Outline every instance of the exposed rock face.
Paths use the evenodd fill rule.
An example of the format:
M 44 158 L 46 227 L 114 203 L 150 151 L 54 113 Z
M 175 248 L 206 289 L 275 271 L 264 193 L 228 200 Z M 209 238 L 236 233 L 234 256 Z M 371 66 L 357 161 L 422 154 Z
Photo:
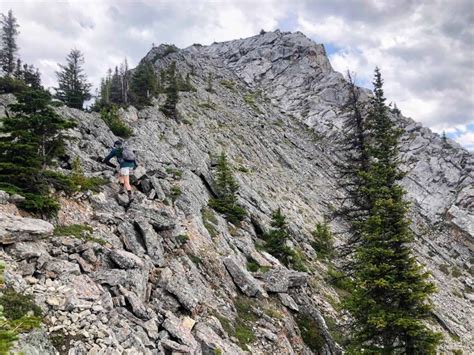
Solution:
M 52 234 L 54 227 L 53 225 L 43 220 L 30 218 L 24 218 L 10 214 L 0 213 L 0 244 L 10 244 L 18 242 L 33 241 Z
M 340 159 L 338 144 L 343 118 L 339 109 L 347 94 L 342 75 L 333 71 L 322 47 L 300 34 L 275 31 L 246 39 L 173 51 L 165 46 L 155 47 L 147 56 L 159 71 L 175 60 L 180 74 L 189 74 L 196 92 L 181 92 L 178 107 L 180 120 L 169 120 L 155 105 L 139 111 L 131 108 L 120 113 L 135 131 L 128 144 L 135 149 L 141 167 L 134 178 L 135 199 L 132 204 L 116 199 L 118 187 L 112 171 L 96 161 L 106 155 L 116 138 L 96 113 L 87 113 L 64 107 L 57 110 L 64 116 L 78 122 L 78 127 L 69 133 L 76 138 L 68 147 L 69 159 L 79 157 L 87 174 L 111 179 L 100 193 L 64 198 L 59 218 L 63 224 L 81 223 L 93 226 L 93 239 L 86 241 L 69 237 L 50 237 L 53 227 L 50 223 L 0 213 L 0 256 L 7 261 L 6 282 L 19 291 L 31 292 L 44 310 L 48 321 L 44 331 L 51 335 L 63 333 L 74 340 L 68 345 L 70 354 L 158 354 L 173 353 L 210 354 L 214 353 L 307 354 L 312 352 L 304 343 L 294 317 L 295 313 L 304 313 L 316 322 L 324 343 L 317 353 L 332 354 L 341 353 L 325 320 L 338 323 L 341 317 L 333 307 L 337 294 L 325 280 L 326 266 L 310 245 L 312 228 L 333 210 L 335 201 L 345 193 L 337 188 L 335 163 Z M 440 291 L 433 298 L 438 321 L 432 326 L 446 334 L 442 350 L 462 349 L 473 353 L 472 340 L 474 326 L 473 301 L 473 156 L 452 141 L 447 148 L 438 136 L 408 118 L 392 116 L 405 130 L 401 147 L 406 177 L 403 182 L 413 203 L 411 213 L 418 257 L 432 272 Z M 215 158 L 223 149 L 227 152 L 240 185 L 239 200 L 249 214 L 240 227 L 232 226 L 216 213 L 205 209 L 212 192 Z M 309 272 L 290 271 L 276 259 L 256 246 L 269 226 L 271 212 L 279 206 L 287 217 L 292 237 L 291 243 L 305 258 Z M 239 293 L 259 317 L 257 321 L 247 325 L 237 301 Z M 247 342 L 236 338 L 236 326 L 246 326 L 255 337 Z M 11 197 L 0 193 L 0 212 L 11 205 Z M 248 260 L 253 260 L 262 270 L 253 273 L 246 269 Z M 335 231 L 344 232 L 344 224 L 336 220 L 331 225 Z M 207 91 L 209 73 L 213 78 L 213 90 Z M 3 101 L 12 102 L 9 95 Z

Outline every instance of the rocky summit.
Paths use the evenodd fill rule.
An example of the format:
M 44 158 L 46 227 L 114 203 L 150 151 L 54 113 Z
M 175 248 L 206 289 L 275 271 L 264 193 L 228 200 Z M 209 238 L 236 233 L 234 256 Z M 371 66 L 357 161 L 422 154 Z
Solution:
M 6 263 L 5 282 L 19 293 L 31 294 L 45 315 L 41 329 L 20 336 L 16 349 L 27 354 L 318 354 L 339 354 L 343 352 L 346 317 L 337 306 L 343 291 L 328 278 L 329 263 L 314 250 L 312 232 L 316 224 L 330 217 L 346 193 L 338 185 L 337 163 L 342 159 L 340 143 L 345 115 L 341 109 L 348 95 L 346 79 L 333 70 L 323 47 L 302 34 L 274 31 L 243 39 L 203 46 L 198 44 L 183 49 L 162 45 L 151 50 L 145 58 L 153 63 L 157 74 L 175 61 L 179 74 L 188 75 L 195 91 L 179 92 L 178 119 L 167 118 L 159 109 L 165 97 L 158 98 L 154 105 L 138 110 L 133 107 L 118 112 L 134 133 L 126 143 L 135 150 L 139 164 L 132 179 L 135 199 L 129 206 L 119 193 L 114 171 L 97 161 L 106 155 L 117 139 L 99 115 L 65 107 L 56 108 L 59 114 L 78 123 L 70 132 L 66 159 L 58 164 L 64 173 L 71 169 L 72 160 L 79 158 L 86 175 L 106 178 L 109 182 L 97 190 L 68 196 L 58 191 L 61 207 L 57 218 L 45 222 L 16 209 L 17 196 L 0 192 L 0 256 Z M 418 259 L 431 273 L 438 292 L 433 296 L 434 310 L 429 326 L 443 334 L 441 353 L 473 353 L 474 319 L 474 200 L 473 155 L 451 140 L 444 142 L 440 136 L 400 113 L 390 115 L 404 131 L 401 143 L 403 183 L 411 203 L 410 216 L 416 239 L 414 247 Z M 239 202 L 248 212 L 240 227 L 229 223 L 207 205 L 214 192 L 217 156 L 225 150 L 239 185 Z M 290 270 L 262 248 L 262 236 L 270 227 L 271 213 L 279 207 L 287 217 L 292 245 L 305 264 L 305 271 Z M 82 225 L 91 227 L 91 232 L 67 235 L 54 233 L 57 225 Z M 342 219 L 332 219 L 329 223 L 338 244 L 344 240 L 347 227 Z M 16 99 L 10 95 L 3 95 L 1 114 L 5 114 L 6 105 Z

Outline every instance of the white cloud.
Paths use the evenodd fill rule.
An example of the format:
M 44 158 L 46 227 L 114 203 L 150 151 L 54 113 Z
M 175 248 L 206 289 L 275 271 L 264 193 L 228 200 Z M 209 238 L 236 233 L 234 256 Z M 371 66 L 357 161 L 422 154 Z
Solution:
M 26 62 L 39 66 L 45 86 L 56 86 L 57 63 L 62 62 L 72 47 L 79 49 L 85 54 L 85 69 L 91 81 L 97 84 L 108 68 L 119 64 L 126 56 L 131 67 L 135 66 L 151 47 L 152 43 L 172 43 L 182 48 L 195 43 L 207 44 L 255 35 L 260 29 L 273 30 L 281 26 L 282 30 L 301 31 L 320 43 L 328 44 L 339 49 L 329 56 L 335 70 L 345 72 L 347 68 L 356 72 L 360 83 L 370 87 L 374 66 L 380 66 L 385 82 L 385 91 L 389 101 L 395 101 L 402 112 L 439 132 L 469 125 L 474 119 L 474 3 L 470 0 L 419 0 L 380 1 L 366 0 L 301 0 L 296 2 L 288 0 L 223 0 L 217 1 L 195 0 L 145 0 L 137 1 L 115 0 L 91 0 L 62 2 L 54 1 L 0 1 L 0 12 L 6 13 L 11 7 L 20 25 L 19 43 L 21 56 Z
M 349 1 L 336 0 L 331 2 L 317 1 L 307 1 L 297 10 L 299 28 L 318 42 L 327 43 L 341 49 L 330 55 L 331 63 L 336 70 L 344 72 L 348 69 L 356 72 L 360 82 L 370 86 L 374 68 L 380 66 L 385 81 L 384 90 L 389 101 L 395 101 L 404 114 L 438 131 L 461 125 L 466 126 L 474 122 L 474 25 L 474 3 L 468 0 L 442 1 Z

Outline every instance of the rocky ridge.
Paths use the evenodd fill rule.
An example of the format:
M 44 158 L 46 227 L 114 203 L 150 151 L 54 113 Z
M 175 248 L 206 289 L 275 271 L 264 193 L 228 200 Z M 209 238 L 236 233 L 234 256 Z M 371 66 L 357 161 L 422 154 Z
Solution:
M 169 120 L 159 111 L 160 97 L 152 108 L 121 110 L 121 116 L 135 131 L 129 143 L 136 151 L 141 167 L 135 171 L 136 200 L 127 208 L 119 195 L 113 172 L 97 162 L 116 138 L 97 114 L 59 107 L 60 114 L 79 123 L 77 129 L 72 130 L 67 159 L 60 164 L 66 173 L 74 157 L 79 157 L 87 174 L 106 177 L 111 181 L 100 192 L 61 197 L 61 210 L 56 220 L 48 222 L 23 218 L 13 203 L 16 197 L 0 194 L 0 257 L 7 261 L 6 282 L 18 291 L 33 294 L 46 315 L 44 330 L 24 336 L 18 345 L 28 354 L 55 354 L 55 350 L 42 334 L 62 339 L 58 351 L 71 354 L 162 354 L 168 353 L 219 354 L 259 353 L 308 354 L 315 352 L 304 343 L 298 324 L 302 314 L 317 324 L 320 354 L 340 353 L 337 330 L 344 320 L 335 308 L 338 292 L 326 281 L 327 267 L 311 246 L 311 232 L 315 224 L 331 214 L 344 192 L 337 189 L 335 164 L 340 158 L 338 146 L 344 116 L 339 109 L 346 95 L 346 85 L 342 75 L 333 71 L 322 47 L 301 34 L 275 31 L 245 39 L 204 46 L 196 45 L 170 53 L 166 46 L 154 47 L 146 56 L 159 71 L 175 60 L 180 74 L 191 73 L 191 80 L 197 91 L 180 93 L 179 120 Z M 474 223 L 472 155 L 450 140 L 446 147 L 439 136 L 406 117 L 392 117 L 406 130 L 402 140 L 403 168 L 407 173 L 404 184 L 413 203 L 411 213 L 418 257 L 432 273 L 440 291 L 434 296 L 435 310 L 432 326 L 445 334 L 442 351 L 459 349 L 472 353 L 474 287 L 472 283 Z M 211 195 L 216 157 L 223 149 L 228 153 L 240 186 L 239 199 L 250 215 L 239 229 L 205 206 Z M 305 256 L 308 272 L 291 271 L 259 247 L 262 233 L 268 229 L 271 211 L 279 207 L 288 216 L 293 246 Z M 53 224 L 89 224 L 93 229 L 93 239 L 51 236 Z M 333 219 L 330 227 L 343 239 L 344 223 Z M 248 271 L 247 261 L 257 262 L 260 271 Z M 206 90 L 209 73 L 213 79 L 213 90 Z M 1 97 L 2 102 L 11 102 L 12 97 Z

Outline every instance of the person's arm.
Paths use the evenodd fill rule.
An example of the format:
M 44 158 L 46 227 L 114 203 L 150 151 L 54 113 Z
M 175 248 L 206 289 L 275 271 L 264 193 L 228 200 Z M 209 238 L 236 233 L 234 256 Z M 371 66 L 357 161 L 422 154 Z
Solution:
M 107 165 L 115 168 L 117 166 L 114 164 L 110 163 L 110 159 L 111 159 L 116 156 L 116 149 L 112 149 L 112 151 L 103 159 L 103 163 L 105 163 Z

